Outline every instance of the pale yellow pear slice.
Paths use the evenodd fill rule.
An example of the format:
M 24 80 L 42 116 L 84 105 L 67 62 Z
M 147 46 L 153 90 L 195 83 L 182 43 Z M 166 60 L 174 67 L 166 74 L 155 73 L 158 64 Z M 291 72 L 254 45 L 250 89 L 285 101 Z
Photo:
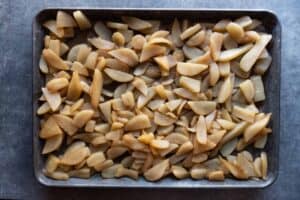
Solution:
M 265 117 L 255 122 L 246 128 L 244 134 L 244 138 L 245 142 L 247 142 L 254 137 L 264 128 L 265 128 L 270 120 L 271 116 L 271 114 L 267 114 Z
M 177 109 L 182 102 L 182 100 L 180 99 L 173 99 L 175 100 L 171 100 L 169 101 L 165 104 L 170 111 L 172 112 Z
M 59 149 L 62 144 L 64 136 L 63 134 L 58 134 L 60 135 L 56 135 L 51 137 L 47 139 L 46 140 L 42 150 L 42 154 L 47 154 L 55 151 Z
M 255 116 L 256 112 L 247 108 L 243 108 L 239 106 L 235 105 L 234 104 L 232 114 L 237 117 L 241 119 L 250 123 L 253 123 L 255 119 Z
M 125 130 L 128 131 L 138 130 L 145 129 L 151 127 L 151 125 L 150 120 L 148 116 L 144 114 L 140 114 L 136 116 L 135 116 L 128 121 L 125 126 Z
M 49 112 L 50 110 L 51 112 L 51 109 L 48 102 L 45 102 L 38 108 L 37 113 L 39 115 L 43 115 Z
M 145 29 L 153 27 L 152 26 L 152 24 L 147 21 L 134 17 L 124 16 L 123 15 L 122 20 L 127 24 L 128 24 L 129 27 L 134 30 L 141 30 Z
M 79 75 L 77 71 L 74 71 L 72 75 L 72 78 L 69 84 L 67 95 L 67 99 L 72 100 L 77 100 L 80 96 L 82 92 L 82 87 L 80 83 L 80 79 Z
M 106 74 L 107 75 L 113 80 L 119 82 L 128 82 L 132 80 L 134 78 L 133 75 L 130 74 L 125 72 L 113 69 L 107 68 L 105 68 L 104 71 Z
M 103 152 L 99 151 L 100 152 L 95 152 L 93 153 L 87 158 L 86 163 L 88 167 L 93 167 L 98 165 L 104 161 L 105 161 L 105 156 Z
M 186 141 L 188 142 L 183 143 L 178 149 L 176 153 L 176 155 L 183 155 L 193 150 L 193 145 L 191 141 Z
M 150 146 L 157 149 L 168 149 L 170 145 L 169 141 L 168 140 L 164 140 L 155 139 L 151 140 L 150 145 Z
M 148 87 L 148 91 L 146 96 L 142 95 L 139 96 L 137 100 L 137 108 L 140 109 L 146 105 L 156 94 L 156 93 L 153 87 L 149 88 Z
M 180 87 L 181 86 L 185 88 L 192 92 L 197 93 L 201 92 L 200 91 L 200 87 L 201 81 L 199 80 L 194 79 L 189 77 L 183 76 L 181 76 L 179 80 Z
M 219 103 L 223 103 L 231 96 L 233 88 L 233 85 L 231 76 L 228 76 L 225 80 L 221 86 L 220 91 L 219 89 L 218 100 Z
M 243 71 L 247 72 L 250 71 L 253 66 L 264 49 L 270 41 L 272 39 L 272 35 L 270 35 L 264 34 L 263 36 L 262 34 L 260 38 L 256 43 L 242 58 L 240 62 L 240 67 Z
M 165 38 L 161 37 L 157 37 L 150 39 L 148 43 L 149 44 L 154 44 L 163 45 L 171 47 L 173 46 L 173 43 L 169 40 Z
M 217 85 L 216 84 L 218 81 L 220 77 L 220 74 L 219 67 L 215 62 L 211 62 L 209 65 L 209 82 L 211 86 Z
M 53 117 L 58 125 L 59 125 L 59 127 L 63 129 L 67 134 L 71 136 L 75 134 L 78 129 L 73 123 L 71 118 L 62 114 L 57 114 L 53 115 Z
M 49 104 L 50 107 L 52 111 L 56 111 L 59 107 L 61 105 L 62 101 L 60 94 L 61 93 L 55 92 L 56 93 L 52 93 L 46 88 L 42 88 L 42 91 L 45 98 Z
M 56 55 L 60 56 L 60 40 L 52 39 L 49 40 L 48 48 L 52 50 Z
M 190 27 L 183 32 L 180 36 L 181 40 L 184 40 L 190 37 L 200 30 L 201 29 L 201 25 L 198 23 L 199 24 L 195 24 L 195 25 Z
M 144 174 L 145 178 L 150 181 L 156 181 L 162 178 L 165 172 L 169 166 L 169 161 L 170 160 L 166 159 L 155 165 L 151 168 L 147 170 Z
M 132 50 L 128 48 L 120 48 L 115 50 L 109 51 L 109 53 L 108 54 L 121 61 L 129 66 L 135 66 L 138 62 L 138 57 L 136 53 Z
M 219 32 L 225 32 L 226 30 L 226 26 L 232 21 L 228 19 L 223 19 L 219 21 L 214 25 L 213 30 Z
M 50 49 L 44 49 L 42 53 L 44 59 L 47 63 L 49 65 L 54 68 L 61 70 L 68 70 L 69 68 L 69 66 L 54 52 Z
M 178 179 L 183 179 L 188 177 L 189 176 L 189 172 L 183 167 L 175 165 L 174 164 L 171 168 L 172 174 Z
M 78 112 L 77 112 L 74 117 L 73 119 L 73 123 L 76 127 L 81 128 L 93 117 L 94 113 L 94 111 L 92 110 L 83 110 Z
M 111 121 L 111 101 L 106 101 L 106 102 L 99 104 L 99 107 L 106 120 L 106 121 L 110 123 Z
M 175 21 L 174 19 L 171 30 L 171 38 L 176 47 L 179 47 L 183 45 L 183 43 L 180 37 L 181 33 L 181 28 L 178 20 L 175 17 Z
M 45 139 L 50 138 L 54 136 L 63 134 L 62 130 L 60 128 L 56 122 L 53 117 L 49 117 L 45 123 L 43 125 L 40 131 L 39 136 L 41 138 Z
M 112 41 L 120 47 L 125 45 L 125 38 L 122 33 L 118 32 L 114 32 L 116 33 L 113 33 L 112 37 Z
M 230 22 L 226 27 L 226 29 L 229 34 L 234 40 L 238 41 L 242 39 L 244 37 L 245 33 L 243 27 L 238 24 L 234 22 Z
M 56 34 L 54 35 L 60 38 L 62 38 L 64 36 L 64 32 L 63 29 L 57 27 L 56 24 L 57 26 L 56 20 L 49 20 L 44 23 L 43 24 L 44 27 L 48 29 L 51 33 Z
M 239 85 L 240 89 L 242 92 L 244 96 L 248 102 L 252 102 L 255 95 L 255 89 L 253 84 L 251 80 L 247 79 L 249 80 L 247 80 L 243 82 Z
M 186 43 L 186 45 L 193 47 L 194 46 L 198 46 L 202 44 L 204 42 L 205 38 L 205 32 L 206 34 L 205 30 L 201 30 L 190 38 L 188 40 Z
M 97 62 L 98 57 L 98 53 L 95 51 L 93 51 L 89 53 L 85 61 L 84 66 L 87 68 L 92 70 L 95 69 Z
M 59 28 L 72 27 L 76 27 L 77 25 L 72 16 L 66 12 L 62 11 L 58 11 L 56 17 L 56 26 Z
M 57 78 L 53 79 L 48 82 L 47 82 L 46 86 L 49 91 L 53 93 L 54 93 L 68 86 L 69 82 L 68 79 L 64 78 Z
M 237 48 L 221 51 L 220 55 L 218 59 L 218 61 L 225 62 L 232 60 L 240 56 L 246 52 L 254 46 L 251 44 L 247 44 L 245 45 Z
M 81 31 L 82 30 L 83 30 L 91 28 L 91 23 L 84 13 L 78 10 L 73 12 L 73 16 L 75 19 Z
M 214 111 L 215 110 L 216 110 L 217 103 L 214 101 L 189 101 L 188 104 L 193 111 L 194 112 L 199 115 L 206 115 Z
M 165 54 L 166 50 L 166 47 L 160 45 L 154 44 L 148 44 L 148 43 L 144 45 L 141 53 L 140 60 L 138 61 L 143 62 L 144 62 L 148 60 L 153 57 L 158 56 Z
M 157 62 L 161 70 L 161 71 L 165 71 L 169 72 L 170 68 L 174 67 L 176 64 L 177 63 L 175 59 L 172 55 L 167 55 L 169 56 L 164 56 L 156 57 L 154 58 L 155 62 Z
M 107 50 L 105 51 L 112 50 L 115 46 L 115 44 L 109 41 L 102 39 L 99 37 L 95 38 L 88 38 L 89 43 L 90 43 L 98 49 L 103 50 Z
M 140 92 L 145 96 L 147 96 L 148 90 L 148 88 L 145 81 L 143 79 L 136 77 L 135 77 L 132 83 L 133 86 Z
M 194 76 L 200 73 L 208 68 L 208 65 L 202 64 L 190 63 L 178 62 L 177 65 L 177 72 L 182 75 L 189 76 Z
M 150 40 L 154 38 L 165 38 L 171 33 L 168 31 L 164 30 L 160 30 L 155 32 L 151 35 Z
M 112 31 L 101 21 L 97 21 L 94 26 L 94 31 L 95 31 L 97 35 L 106 40 L 110 40 L 112 37 Z
M 102 92 L 103 86 L 103 81 L 102 72 L 101 72 L 97 69 L 94 70 L 93 80 L 90 88 L 90 92 L 91 104 L 95 110 L 97 108 L 100 101 L 100 97 Z
M 207 129 L 205 121 L 205 119 L 202 115 L 200 116 L 199 116 L 196 126 L 196 139 L 198 143 L 202 144 L 206 144 L 207 142 Z
M 253 22 L 253 20 L 248 16 L 243 16 L 239 18 L 234 21 L 236 23 L 240 25 L 240 26 L 244 28 L 250 26 Z
M 68 148 L 63 155 L 61 159 L 61 163 L 67 165 L 75 165 L 79 163 L 85 159 L 90 153 L 89 149 L 86 146 L 85 148 L 85 144 L 82 145 L 81 142 L 78 142 L 74 143 L 70 146 Z
M 168 126 L 174 123 L 175 123 L 176 119 L 169 116 L 161 113 L 159 112 L 155 112 L 154 115 L 154 123 L 161 126 Z
M 147 42 L 144 36 L 139 34 L 136 35 L 131 38 L 131 44 L 133 48 L 133 49 L 137 50 L 141 50 L 146 42 Z
M 76 61 L 74 62 L 73 63 L 71 67 L 72 72 L 73 71 L 77 71 L 78 73 L 79 74 L 84 76 L 88 76 L 89 74 L 89 73 L 86 67 L 83 66 L 80 62 Z
M 211 34 L 210 39 L 210 48 L 212 57 L 214 60 L 218 60 L 220 56 L 222 46 L 224 38 L 224 35 L 220 33 L 215 32 Z

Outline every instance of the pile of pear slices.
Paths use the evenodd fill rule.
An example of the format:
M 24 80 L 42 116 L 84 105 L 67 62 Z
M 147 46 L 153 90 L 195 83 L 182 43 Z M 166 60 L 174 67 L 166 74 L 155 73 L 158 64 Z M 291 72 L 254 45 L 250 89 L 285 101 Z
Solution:
M 89 178 L 95 174 L 100 174 L 102 178 L 128 177 L 136 180 L 142 175 L 147 181 L 156 181 L 170 175 L 180 179 L 188 178 L 221 181 L 226 177 L 240 179 L 265 179 L 267 175 L 267 155 L 263 150 L 267 142 L 268 134 L 272 132 L 268 125 L 272 114 L 261 112 L 255 104 L 266 99 L 262 77 L 270 66 L 272 59 L 266 47 L 273 37 L 269 34 L 265 33 L 260 21 L 246 16 L 234 20 L 224 19 L 215 24 L 174 19 L 171 24 L 163 24 L 157 20 L 145 20 L 130 16 L 124 16 L 114 21 L 99 21 L 91 22 L 83 12 L 79 11 L 72 12 L 58 11 L 56 19 L 45 21 L 43 25 L 48 32 L 44 39 L 44 46 L 40 60 L 40 70 L 45 76 L 45 84 L 41 90 L 40 105 L 36 113 L 40 116 L 40 127 L 39 137 L 45 142 L 41 153 L 48 158 L 44 168 L 44 174 L 52 179 L 66 180 L 72 177 Z M 254 146 L 260 153 L 255 156 L 246 150 L 247 146 Z

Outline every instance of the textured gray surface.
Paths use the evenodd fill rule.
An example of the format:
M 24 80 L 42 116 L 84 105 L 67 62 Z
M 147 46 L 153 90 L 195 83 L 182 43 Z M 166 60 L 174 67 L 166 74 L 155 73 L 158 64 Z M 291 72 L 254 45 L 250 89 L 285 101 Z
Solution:
M 300 69 L 299 65 L 300 59 L 298 55 L 300 28 L 300 2 L 296 0 L 279 1 L 243 0 L 238 1 L 234 0 L 219 1 L 215 0 L 162 0 L 158 1 L 152 0 L 116 0 L 104 1 L 96 0 L 88 1 L 74 0 L 54 1 L 26 0 L 20 1 L 0 0 L 0 92 L 0 159 L 0 198 L 35 199 L 76 199 L 96 197 L 106 199 L 119 199 L 123 198 L 139 199 L 143 198 L 160 199 L 192 199 L 197 198 L 206 199 L 284 199 L 300 199 L 300 183 L 299 176 L 300 158 L 299 154 L 300 148 L 299 144 L 300 140 L 299 130 L 300 120 L 299 116 L 300 104 L 297 102 L 300 96 Z M 172 190 L 117 189 L 70 189 L 46 188 L 38 184 L 33 175 L 32 160 L 31 94 L 32 88 L 32 78 L 31 74 L 32 64 L 31 24 L 34 15 L 41 9 L 47 7 L 58 7 L 56 6 L 111 7 L 148 7 L 225 8 L 259 8 L 272 9 L 277 13 L 282 24 L 282 54 L 281 115 L 280 170 L 278 180 L 270 187 L 263 190 Z

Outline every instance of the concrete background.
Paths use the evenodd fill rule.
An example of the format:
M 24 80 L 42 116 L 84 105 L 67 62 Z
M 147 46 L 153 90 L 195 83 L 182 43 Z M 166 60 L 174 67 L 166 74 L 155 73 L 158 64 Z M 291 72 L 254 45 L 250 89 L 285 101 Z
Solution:
M 233 199 L 300 199 L 300 155 L 300 135 L 299 131 L 300 119 L 299 112 L 300 106 L 299 102 L 300 94 L 299 39 L 300 33 L 300 1 L 294 0 L 281 1 L 277 0 L 193 0 L 111 0 L 107 1 L 101 0 L 66 0 L 62 1 L 32 0 L 0 0 L 0 198 L 33 199 L 89 199 L 93 198 L 110 199 L 174 199 Z M 35 14 L 40 10 L 47 7 L 61 7 L 59 6 L 108 7 L 168 7 L 191 8 L 258 8 L 271 9 L 277 13 L 282 25 L 282 63 L 281 86 L 281 115 L 280 168 L 279 176 L 276 182 L 269 188 L 262 190 L 176 190 L 166 189 L 162 190 L 128 189 L 69 189 L 47 188 L 38 184 L 33 175 L 32 158 L 32 120 L 31 115 L 32 77 L 31 73 L 32 65 L 32 20 Z

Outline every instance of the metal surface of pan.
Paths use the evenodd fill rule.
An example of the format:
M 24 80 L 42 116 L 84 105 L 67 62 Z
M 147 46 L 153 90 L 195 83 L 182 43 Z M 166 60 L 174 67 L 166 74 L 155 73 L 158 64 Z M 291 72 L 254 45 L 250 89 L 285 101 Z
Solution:
M 281 51 L 281 27 L 277 17 L 273 12 L 266 10 L 250 10 L 228 9 L 167 9 L 165 8 L 161 9 L 157 8 L 153 9 L 119 8 L 49 8 L 40 11 L 33 20 L 33 116 L 33 144 L 34 166 L 34 172 L 37 179 L 42 185 L 57 187 L 91 187 L 140 188 L 234 188 L 263 188 L 272 184 L 276 179 L 278 174 L 279 160 L 280 122 L 280 97 Z M 44 77 L 40 72 L 38 67 L 39 59 L 43 46 L 43 38 L 45 34 L 45 30 L 41 24 L 48 19 L 55 19 L 57 9 L 69 12 L 76 10 L 81 10 L 92 20 L 110 20 L 117 19 L 123 15 L 137 16 L 146 19 L 157 19 L 163 22 L 169 22 L 176 17 L 180 19 L 187 19 L 194 21 L 216 22 L 221 19 L 228 18 L 234 19 L 246 15 L 261 20 L 266 29 L 266 32 L 271 33 L 273 37 L 272 42 L 268 45 L 268 49 L 272 57 L 272 64 L 264 79 L 266 95 L 266 99 L 260 106 L 266 112 L 272 112 L 272 119 L 270 123 L 273 132 L 269 137 L 265 149 L 268 155 L 269 163 L 267 180 L 239 180 L 227 178 L 222 182 L 189 179 L 179 180 L 169 177 L 156 182 L 149 182 L 142 178 L 134 180 L 128 178 L 110 179 L 102 179 L 99 175 L 95 175 L 89 179 L 85 179 L 71 178 L 66 181 L 60 181 L 47 178 L 42 172 L 45 160 L 41 154 L 43 142 L 38 138 L 39 124 L 39 118 L 36 114 L 39 104 L 38 99 L 41 94 L 41 87 L 44 82 Z M 258 155 L 258 151 L 253 154 Z

